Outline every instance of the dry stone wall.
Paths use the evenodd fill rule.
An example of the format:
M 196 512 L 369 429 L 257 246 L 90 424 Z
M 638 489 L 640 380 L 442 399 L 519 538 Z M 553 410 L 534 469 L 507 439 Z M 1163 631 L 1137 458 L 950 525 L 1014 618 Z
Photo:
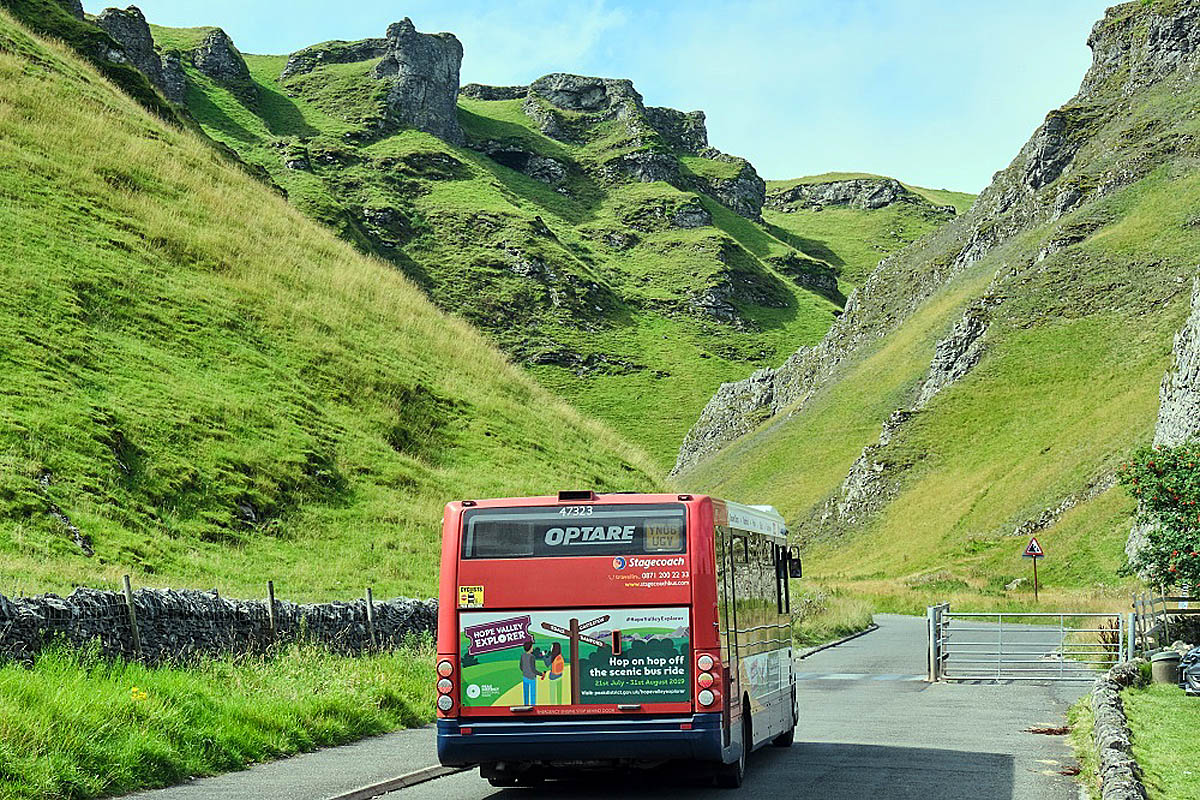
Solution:
M 392 649 L 410 637 L 431 635 L 436 623 L 437 601 L 400 598 L 373 603 L 374 642 L 368 620 L 366 600 L 313 604 L 298 604 L 282 600 L 275 600 L 276 631 L 272 637 L 268 600 L 226 599 L 214 591 L 139 589 L 133 595 L 142 658 L 152 664 L 207 654 L 258 652 L 273 644 L 304 641 L 324 644 L 341 653 L 358 654 L 374 648 Z M 97 646 L 105 656 L 137 657 L 130 614 L 123 593 L 80 587 L 66 598 L 50 594 L 26 598 L 0 598 L 0 660 L 30 660 L 44 647 L 58 640 L 77 647 Z

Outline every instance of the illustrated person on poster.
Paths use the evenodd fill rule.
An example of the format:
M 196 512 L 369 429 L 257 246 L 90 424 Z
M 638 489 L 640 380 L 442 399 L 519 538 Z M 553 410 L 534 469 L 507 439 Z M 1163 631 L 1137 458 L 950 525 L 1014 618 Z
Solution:
M 551 703 L 557 705 L 562 705 L 562 681 L 565 664 L 560 643 L 554 642 L 549 652 L 544 659 L 547 666 L 551 689 Z
M 522 673 L 523 695 L 524 705 L 531 706 L 536 704 L 536 695 L 537 679 L 543 676 L 544 672 L 537 670 L 537 660 L 541 653 L 533 651 L 533 641 L 528 641 L 523 646 L 523 651 L 520 657 L 520 668 Z

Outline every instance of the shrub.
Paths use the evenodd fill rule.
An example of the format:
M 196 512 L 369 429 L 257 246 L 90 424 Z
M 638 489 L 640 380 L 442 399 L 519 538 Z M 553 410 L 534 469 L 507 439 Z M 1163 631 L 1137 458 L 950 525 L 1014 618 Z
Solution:
M 1130 562 L 1130 567 L 1155 583 L 1168 587 L 1200 583 L 1200 455 L 1200 442 L 1193 441 L 1177 447 L 1155 447 L 1140 449 L 1129 462 L 1122 465 L 1118 477 L 1139 502 L 1138 521 L 1151 527 L 1146 541 Z

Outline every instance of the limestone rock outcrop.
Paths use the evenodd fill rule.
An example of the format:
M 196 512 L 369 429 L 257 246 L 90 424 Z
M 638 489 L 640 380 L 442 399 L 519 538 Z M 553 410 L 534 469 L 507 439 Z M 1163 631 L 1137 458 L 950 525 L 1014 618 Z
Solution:
M 84 11 L 81 0 L 59 0 L 59 4 L 73 16 L 77 19 L 82 20 L 85 18 Z
M 473 99 L 488 101 L 523 99 L 528 96 L 529 86 L 492 86 L 475 83 L 463 85 L 459 91 L 460 95 Z
M 882 177 L 878 178 L 860 178 L 804 183 L 771 192 L 766 198 L 767 207 L 781 211 L 793 211 L 799 208 L 819 208 L 827 206 L 845 206 L 861 210 L 879 209 L 898 202 L 921 203 L 926 202 L 893 178 Z
M 294 76 L 310 72 L 318 67 L 330 64 L 353 63 L 382 57 L 389 52 L 389 43 L 387 39 L 373 38 L 353 42 L 333 41 L 305 48 L 290 55 L 279 77 L 281 82 Z
M 411 20 L 405 18 L 387 28 L 386 51 L 373 73 L 375 78 L 390 82 L 386 103 L 387 123 L 391 126 L 405 126 L 424 131 L 448 142 L 461 145 L 464 139 L 457 117 L 457 98 L 459 90 L 459 74 L 463 52 L 461 43 L 450 33 L 425 34 L 417 32 Z
M 192 62 L 198 71 L 220 84 L 228 88 L 243 102 L 252 103 L 257 100 L 257 88 L 251 77 L 246 63 L 228 35 L 222 29 L 218 28 L 210 32 L 191 53 Z
M 718 153 L 716 159 L 741 164 L 738 172 L 733 178 L 709 178 L 701 180 L 701 190 L 713 195 L 716 199 L 739 215 L 759 222 L 766 195 L 766 184 L 749 161 Z
M 107 33 L 120 47 L 120 52 L 112 52 L 107 55 L 110 60 L 127 63 L 139 70 L 169 100 L 177 104 L 183 104 L 186 94 L 186 80 L 179 52 L 173 51 L 160 55 L 156 48 L 148 23 L 142 12 L 134 5 L 125 9 L 107 8 L 95 17 L 96 24 Z
M 1176 446 L 1200 436 L 1200 276 L 1193 280 L 1190 316 L 1176 336 L 1174 344 L 1174 367 L 1165 377 L 1160 389 L 1160 405 L 1155 434 L 1155 444 L 1166 446 Z
M 674 109 L 662 107 L 645 107 L 644 112 L 650 124 L 675 151 L 698 156 L 706 154 L 710 149 L 707 135 L 705 115 L 703 111 L 682 112 Z
M 1160 405 L 1155 428 L 1154 444 L 1166 447 L 1174 447 L 1200 437 L 1200 275 L 1193 279 L 1190 315 L 1174 339 L 1173 367 L 1165 376 L 1160 388 Z M 1151 529 L 1149 525 L 1140 523 L 1133 526 L 1125 546 L 1126 556 L 1132 560 L 1142 548 Z
M 162 82 L 160 86 L 167 99 L 177 104 L 184 104 L 186 100 L 187 86 L 187 79 L 183 67 L 181 54 L 177 51 L 170 51 L 162 55 L 161 68 Z

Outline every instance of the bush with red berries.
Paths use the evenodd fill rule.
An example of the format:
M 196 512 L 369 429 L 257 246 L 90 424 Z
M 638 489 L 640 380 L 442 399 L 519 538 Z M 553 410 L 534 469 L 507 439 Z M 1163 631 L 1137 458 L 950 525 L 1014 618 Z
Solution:
M 1157 447 L 1140 449 L 1119 471 L 1119 479 L 1139 501 L 1138 520 L 1151 527 L 1146 542 L 1129 564 L 1132 569 L 1145 576 L 1154 584 L 1168 587 L 1200 583 L 1200 441 L 1193 441 L 1177 447 Z

